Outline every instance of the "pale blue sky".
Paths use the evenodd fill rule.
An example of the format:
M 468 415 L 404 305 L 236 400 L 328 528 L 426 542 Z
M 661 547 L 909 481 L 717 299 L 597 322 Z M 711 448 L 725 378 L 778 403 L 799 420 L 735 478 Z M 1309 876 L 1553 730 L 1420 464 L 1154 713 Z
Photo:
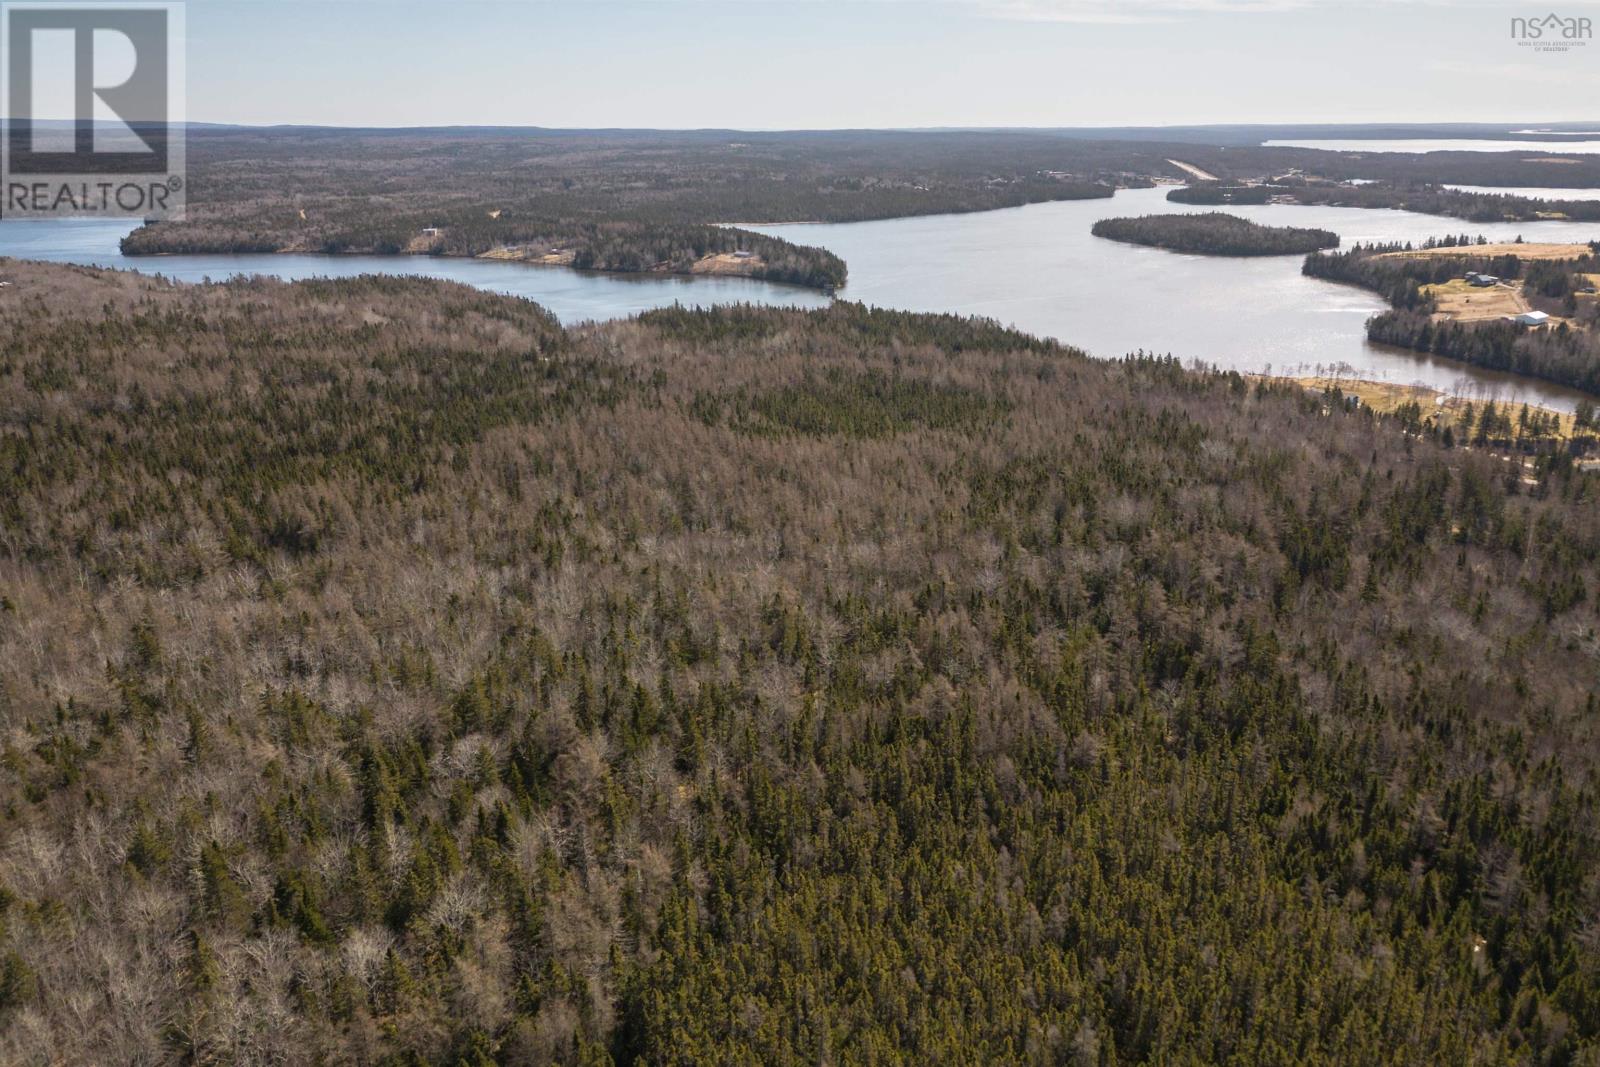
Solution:
M 487 124 L 561 126 L 800 128 L 1006 125 L 1025 126 L 1321 121 L 1547 121 L 1600 119 L 1600 40 L 1563 55 L 1533 54 L 1510 40 L 1511 16 L 1551 10 L 1525 3 L 1313 0 L 814 0 L 653 0 L 644 3 L 570 0 L 189 0 L 188 115 L 194 121 L 360 125 Z M 1554 11 L 1600 19 L 1600 2 L 1557 0 Z

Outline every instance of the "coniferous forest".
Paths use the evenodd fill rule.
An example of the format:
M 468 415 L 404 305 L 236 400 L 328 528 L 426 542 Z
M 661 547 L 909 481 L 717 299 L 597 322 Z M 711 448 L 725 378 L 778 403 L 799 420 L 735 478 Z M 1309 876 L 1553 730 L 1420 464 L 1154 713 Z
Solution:
M 863 309 L 668 311 L 567 330 L 533 304 L 436 282 L 390 278 L 181 287 L 130 275 L 8 262 L 0 360 L 0 1061 L 86 1063 L 1593 1063 L 1600 1048 L 1600 641 L 1600 482 L 1559 445 L 1529 458 L 1449 442 L 1346 401 L 1141 356 L 1105 363 L 984 321 Z
M 1219 212 L 1174 214 L 1105 219 L 1093 223 L 1092 234 L 1117 241 L 1155 246 L 1178 252 L 1231 256 L 1306 254 L 1340 244 L 1340 236 L 1328 230 L 1263 225 L 1241 217 Z

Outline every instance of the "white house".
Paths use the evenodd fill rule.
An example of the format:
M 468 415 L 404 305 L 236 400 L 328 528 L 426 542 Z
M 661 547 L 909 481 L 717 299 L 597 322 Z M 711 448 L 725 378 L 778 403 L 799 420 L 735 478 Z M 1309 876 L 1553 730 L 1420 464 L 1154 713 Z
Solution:
M 1546 325 L 1551 317 L 1547 313 L 1540 311 L 1528 311 L 1520 314 L 1512 318 L 1512 321 L 1520 325 L 1536 327 Z

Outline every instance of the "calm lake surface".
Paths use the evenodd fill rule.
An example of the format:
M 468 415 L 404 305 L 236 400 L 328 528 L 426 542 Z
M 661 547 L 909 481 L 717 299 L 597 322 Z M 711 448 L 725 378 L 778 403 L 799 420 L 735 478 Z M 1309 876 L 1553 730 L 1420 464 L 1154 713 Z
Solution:
M 444 257 L 283 254 L 122 256 L 118 243 L 137 223 L 79 219 L 0 222 L 0 255 L 133 270 L 162 275 L 184 282 L 220 280 L 241 275 L 265 275 L 291 280 L 371 274 L 403 274 L 450 280 L 494 292 L 523 297 L 541 303 L 566 324 L 623 317 L 675 304 L 708 306 L 743 302 L 811 307 L 827 306 L 829 298 L 818 291 L 736 278 L 610 275 L 535 264 Z
M 1375 293 L 1302 276 L 1300 256 L 1241 258 L 1184 255 L 1097 238 L 1089 232 L 1094 221 L 1111 216 L 1206 211 L 1210 208 L 1167 202 L 1167 188 L 1121 191 L 1111 200 L 1069 201 L 970 215 L 940 216 L 863 223 L 756 227 L 764 232 L 830 249 L 846 259 L 851 277 L 840 297 L 890 307 L 984 315 L 1035 334 L 1058 338 L 1106 358 L 1142 349 L 1233 369 L 1299 376 L 1331 374 L 1427 386 L 1464 395 L 1490 395 L 1570 410 L 1580 395 L 1557 386 L 1505 376 L 1366 342 L 1366 318 L 1388 307 Z M 1496 240 L 1583 241 L 1600 237 L 1600 224 L 1557 222 L 1482 224 L 1394 210 L 1285 205 L 1229 206 L 1228 211 L 1262 223 L 1328 229 L 1342 236 L 1344 244 L 1423 240 L 1430 236 L 1466 232 Z
M 1441 151 L 1506 152 L 1536 152 L 1544 154 L 1600 154 L 1600 139 L 1563 139 L 1558 141 L 1452 139 L 1311 139 L 1267 140 L 1261 143 L 1267 147 L 1288 147 L 1353 152 L 1396 152 L 1421 153 Z
M 1495 187 L 1452 184 L 1447 183 L 1442 186 L 1448 189 L 1474 193 L 1495 194 L 1536 199 L 1561 200 L 1600 200 L 1600 189 L 1588 188 L 1501 187 Z
M 1208 210 L 1166 201 L 1167 188 L 1121 191 L 1111 200 L 1059 202 L 991 212 L 843 224 L 764 226 L 751 228 L 831 250 L 847 259 L 851 280 L 840 297 L 898 309 L 981 315 L 1112 358 L 1140 349 L 1237 370 L 1302 376 L 1328 374 L 1427 386 L 1463 395 L 1490 396 L 1569 410 L 1582 396 L 1569 390 L 1366 343 L 1364 321 L 1386 307 L 1376 294 L 1301 276 L 1301 256 L 1246 258 L 1188 256 L 1096 238 L 1089 232 L 1094 221 L 1113 216 Z M 536 300 L 567 323 L 620 317 L 675 303 L 703 305 L 739 302 L 808 306 L 828 303 L 820 292 L 735 279 L 620 277 L 498 261 L 415 257 L 284 255 L 121 256 L 116 247 L 128 223 L 44 221 L 0 223 L 0 254 L 137 270 L 192 281 L 261 273 L 291 279 L 376 273 L 425 275 Z M 1470 231 L 1496 240 L 1583 241 L 1600 237 L 1600 224 L 1557 222 L 1482 224 L 1392 210 L 1264 205 L 1228 209 L 1262 223 L 1327 228 L 1351 242 L 1420 241 L 1430 236 Z

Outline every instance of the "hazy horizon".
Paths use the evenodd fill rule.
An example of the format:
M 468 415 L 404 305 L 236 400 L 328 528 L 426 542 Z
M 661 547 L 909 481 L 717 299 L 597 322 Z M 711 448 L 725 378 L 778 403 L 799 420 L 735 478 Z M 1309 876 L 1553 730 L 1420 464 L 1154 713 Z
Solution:
M 1321 129 L 1392 129 L 1397 131 L 1457 127 L 1518 127 L 1504 132 L 1551 133 L 1600 133 L 1600 120 L 1549 120 L 1508 119 L 1496 122 L 1433 121 L 1423 119 L 1407 122 L 1371 122 L 1324 120 L 1312 122 L 1229 122 L 1050 126 L 998 125 L 976 126 L 931 125 L 917 126 L 822 126 L 812 127 L 690 126 L 573 126 L 455 122 L 431 124 L 374 124 L 356 125 L 310 122 L 258 123 L 192 120 L 185 125 L 192 127 L 251 129 L 409 130 L 489 130 L 571 132 L 658 132 L 811 133 L 844 132 L 926 133 L 1034 132 L 1047 133 L 1109 131 L 1160 131 Z M 1552 128 L 1579 126 L 1591 123 L 1597 128 L 1591 131 L 1558 130 Z
M 568 129 L 682 129 L 797 130 L 1405 123 L 1587 121 L 1600 46 L 1590 41 L 1561 54 L 1536 51 L 1511 39 L 1510 19 L 1554 11 L 1591 18 L 1600 13 L 1596 0 L 1549 5 L 1438 2 L 1356 3 L 1315 0 L 818 0 L 803 3 L 715 0 L 580 3 L 563 0 L 463 0 L 450 4 L 356 0 L 314 4 L 299 0 L 189 0 L 187 15 L 190 116 L 197 122 L 236 125 L 307 125 L 340 127 L 493 126 Z

